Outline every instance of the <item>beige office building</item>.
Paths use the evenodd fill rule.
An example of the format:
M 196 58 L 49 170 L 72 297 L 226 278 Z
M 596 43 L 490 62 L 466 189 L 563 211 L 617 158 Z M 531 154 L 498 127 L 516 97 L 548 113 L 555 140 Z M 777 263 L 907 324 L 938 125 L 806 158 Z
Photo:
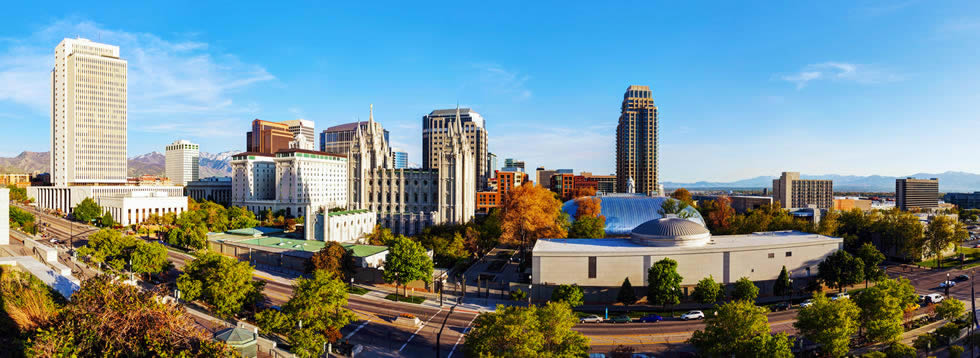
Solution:
M 469 152 L 475 156 L 476 191 L 486 190 L 494 169 L 489 168 L 488 157 L 488 138 L 484 118 L 478 113 L 468 108 L 435 110 L 423 117 L 422 150 L 422 169 L 439 169 L 446 157 L 452 151 L 452 147 L 458 140 L 455 136 L 462 136 L 469 145 Z M 455 131 L 451 128 L 457 124 L 462 127 L 462 132 Z
M 822 180 L 800 179 L 800 172 L 783 172 L 780 178 L 773 180 L 773 197 L 784 209 L 797 208 L 805 208 L 815 204 L 817 208 L 824 209 L 832 208 L 833 204 L 833 184 L 831 180 Z
M 624 96 L 617 128 L 616 157 L 616 188 L 621 192 L 627 192 L 627 181 L 634 180 L 635 192 L 650 195 L 656 193 L 660 195 L 658 165 L 658 114 L 649 86 L 629 86 Z
M 121 59 L 118 46 L 96 43 L 86 39 L 65 39 L 55 48 L 55 65 L 51 73 L 52 99 L 51 114 L 52 122 L 50 162 L 51 183 L 57 187 L 72 184 L 125 184 L 127 175 L 127 62 Z
M 173 185 L 184 186 L 189 182 L 196 181 L 199 179 L 199 145 L 190 142 L 186 140 L 178 140 L 166 146 L 166 152 L 165 173 Z
M 937 178 L 927 179 L 908 178 L 896 179 L 896 207 L 903 211 L 918 210 L 925 210 L 934 209 L 939 207 L 939 184 Z

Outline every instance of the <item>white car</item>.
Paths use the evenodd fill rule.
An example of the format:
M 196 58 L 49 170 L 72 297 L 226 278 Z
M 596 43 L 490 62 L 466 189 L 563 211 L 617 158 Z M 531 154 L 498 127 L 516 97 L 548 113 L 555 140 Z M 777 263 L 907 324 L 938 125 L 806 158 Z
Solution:
M 924 303 L 930 303 L 937 304 L 943 301 L 944 297 L 940 294 L 936 293 L 929 293 L 931 294 L 924 295 L 924 300 L 923 298 Z
M 810 306 L 814 303 L 812 299 L 807 299 L 799 305 L 801 308 Z
M 948 280 L 941 283 L 940 283 L 939 287 L 942 288 L 953 287 L 957 284 L 956 283 L 955 281 Z
M 681 316 L 680 318 L 685 321 L 690 320 L 700 320 L 705 318 L 703 311 L 696 310 L 694 311 L 690 311 L 682 315 Z
M 596 315 L 589 315 L 591 316 L 587 316 L 580 319 L 580 323 L 601 323 L 603 322 L 603 318 Z
M 850 298 L 849 294 L 845 292 L 844 292 L 836 294 L 832 297 L 831 298 L 832 301 L 837 301 L 835 300 L 841 299 Z

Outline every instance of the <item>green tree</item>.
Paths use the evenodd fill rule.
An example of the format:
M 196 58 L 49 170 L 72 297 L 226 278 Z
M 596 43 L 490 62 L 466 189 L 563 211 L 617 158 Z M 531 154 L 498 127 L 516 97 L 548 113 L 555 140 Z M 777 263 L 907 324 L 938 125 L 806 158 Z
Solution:
M 100 227 L 111 228 L 116 226 L 117 224 L 110 212 L 107 211 L 99 218 L 98 223 Z
M 963 302 L 957 299 L 949 298 L 944 300 L 938 305 L 935 308 L 936 315 L 941 319 L 953 319 L 959 317 L 963 315 L 965 311 L 965 306 Z
M 294 294 L 283 307 L 281 312 L 273 309 L 263 310 L 257 317 L 258 322 L 264 331 L 280 334 L 284 336 L 290 344 L 292 353 L 305 357 L 318 357 L 325 342 L 336 342 L 340 337 L 340 328 L 355 320 L 356 316 L 346 307 L 348 295 L 346 285 L 331 272 L 324 270 L 316 270 L 311 278 L 298 278 L 295 283 Z
M 212 306 L 215 313 L 221 317 L 230 318 L 240 312 L 245 304 L 252 304 L 251 300 L 256 298 L 256 292 L 261 292 L 264 282 L 252 280 L 253 268 L 250 264 L 233 259 L 214 252 L 206 251 L 187 265 L 184 269 L 184 273 L 178 277 L 177 286 L 182 293 L 182 298 L 191 301 L 199 299 Z
M 665 217 L 669 214 L 673 214 L 681 218 L 690 218 L 694 216 L 693 210 L 689 204 L 679 200 L 669 198 L 664 200 L 661 206 L 658 210 L 658 215 Z
M 483 313 L 474 320 L 472 330 L 467 334 L 466 351 L 469 356 L 528 357 L 550 356 L 562 357 L 585 356 L 589 350 L 589 339 L 571 328 L 579 321 L 567 304 L 560 302 L 550 302 L 543 306 L 518 307 L 514 306 L 498 306 L 495 312 Z
M 72 217 L 79 222 L 90 223 L 100 218 L 102 213 L 102 209 L 92 198 L 88 197 L 80 202 L 74 209 L 72 212 Z
M 862 260 L 851 255 L 847 252 L 843 250 L 839 250 L 829 256 L 818 265 L 818 277 L 824 282 L 832 287 L 836 287 L 839 292 L 843 292 L 843 287 L 855 284 L 863 280 L 864 265 Z
M 132 270 L 137 273 L 150 275 L 162 272 L 170 267 L 171 263 L 168 259 L 168 253 L 166 248 L 161 244 L 154 242 L 147 242 L 140 240 L 135 240 L 136 245 L 131 257 L 132 266 Z
M 572 223 L 568 233 L 568 238 L 605 238 L 605 217 L 601 216 L 599 217 L 583 216 Z
M 917 354 L 916 349 L 910 346 L 904 344 L 898 343 L 894 343 L 888 347 L 885 351 L 886 356 L 889 358 L 916 358 Z
M 231 230 L 254 227 L 259 225 L 259 222 L 251 211 L 246 210 L 244 207 L 232 206 L 227 209 L 228 225 L 228 229 Z
M 695 287 L 693 292 L 693 296 L 696 301 L 703 304 L 711 304 L 716 302 L 721 298 L 723 290 L 722 284 L 715 282 L 713 276 L 709 276 L 700 280 Z
M 935 332 L 938 338 L 939 338 L 948 345 L 952 343 L 952 341 L 958 337 L 961 331 L 961 327 L 957 324 L 953 322 L 949 322 L 938 328 L 937 328 Z
M 630 282 L 628 277 L 626 277 L 619 290 L 617 297 L 617 302 L 624 304 L 628 310 L 629 305 L 635 304 L 638 300 L 634 289 Z
M 383 246 L 387 245 L 396 238 L 392 235 L 391 231 L 380 224 L 377 224 L 371 234 L 365 235 L 370 245 Z
M 836 210 L 831 209 L 827 211 L 827 213 L 821 217 L 818 225 L 816 231 L 817 234 L 828 236 L 834 236 L 840 226 L 840 220 L 841 214 Z
M 345 280 L 353 276 L 354 270 L 354 259 L 349 251 L 340 244 L 332 241 L 326 244 L 322 249 L 315 253 L 307 263 L 307 272 L 311 273 L 319 270 L 323 270 L 334 274 L 335 277 Z
M 555 288 L 552 292 L 550 301 L 557 302 L 564 302 L 571 307 L 582 306 L 584 296 L 582 288 L 577 285 L 571 285 L 563 284 Z
M 865 337 L 872 342 L 895 343 L 904 331 L 902 325 L 904 314 L 906 310 L 915 308 L 917 299 L 913 288 L 907 280 L 895 280 L 887 279 L 882 281 L 877 285 L 866 289 L 853 299 L 861 311 L 859 318 L 861 326 L 865 331 Z
M 392 283 L 403 286 L 410 282 L 417 280 L 421 280 L 426 283 L 431 283 L 433 270 L 433 262 L 429 257 L 424 247 L 419 243 L 411 240 L 402 236 L 400 236 L 389 242 L 389 252 L 386 256 L 383 275 L 385 282 Z
M 128 264 L 136 247 L 137 240 L 133 237 L 129 236 L 124 236 L 118 231 L 110 229 L 102 229 L 88 237 L 88 241 L 86 245 L 78 250 L 78 254 L 89 258 L 92 262 L 105 264 L 112 270 L 116 272 L 122 271 Z
M 953 345 L 948 348 L 949 354 L 949 358 L 960 358 L 962 355 L 964 351 L 964 347 L 955 345 Z
M 790 293 L 792 288 L 790 278 L 785 266 L 783 266 L 781 271 L 779 275 L 774 283 L 773 290 L 773 296 L 784 296 Z
M 858 330 L 859 324 L 856 320 L 860 314 L 860 310 L 850 299 L 844 299 L 832 301 L 822 294 L 814 297 L 812 305 L 800 309 L 794 327 L 805 337 L 817 343 L 825 354 L 832 357 L 841 357 L 847 354 L 851 338 Z
M 689 341 L 697 350 L 701 356 L 712 357 L 757 357 L 761 356 L 770 357 L 792 357 L 789 341 L 784 334 L 772 335 L 766 314 L 768 310 L 763 307 L 759 307 L 747 301 L 734 301 L 722 305 L 718 308 L 716 316 L 707 316 L 704 330 L 695 331 Z
M 883 269 L 878 266 L 884 261 L 885 257 L 872 243 L 864 243 L 857 251 L 856 256 L 862 260 L 864 271 L 863 269 L 865 283 L 867 289 L 869 281 L 874 281 L 876 282 L 887 277 L 886 276 Z
M 950 246 L 963 241 L 969 238 L 968 233 L 962 223 L 954 219 L 950 216 L 942 215 L 938 215 L 931 218 L 926 228 L 925 235 L 925 244 L 930 253 L 936 257 L 937 263 L 937 268 L 942 268 L 942 264 L 941 259 L 943 251 L 947 250 Z
M 648 271 L 648 292 L 647 301 L 651 304 L 670 305 L 679 304 L 681 292 L 680 285 L 683 278 L 677 271 L 677 262 L 669 258 L 664 258 L 650 267 Z
M 742 277 L 736 281 L 734 288 L 733 297 L 736 300 L 745 300 L 754 303 L 757 297 L 758 297 L 759 289 L 748 277 Z

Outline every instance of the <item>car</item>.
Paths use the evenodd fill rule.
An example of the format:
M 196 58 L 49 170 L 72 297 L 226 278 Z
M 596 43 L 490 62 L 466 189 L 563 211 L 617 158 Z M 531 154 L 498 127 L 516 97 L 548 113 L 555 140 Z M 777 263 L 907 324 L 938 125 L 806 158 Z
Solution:
M 948 280 L 941 283 L 940 283 L 939 287 L 942 288 L 953 287 L 957 284 L 956 283 L 955 281 Z
M 807 299 L 799 305 L 801 308 L 804 307 L 808 307 L 814 304 L 812 299 Z
M 969 276 L 965 274 L 963 274 L 956 276 L 954 279 L 954 281 L 967 281 L 971 278 Z
M 774 311 L 780 311 L 787 310 L 791 308 L 791 304 L 785 302 L 781 302 L 774 305 L 773 308 Z
M 610 319 L 609 322 L 614 323 L 629 323 L 632 321 L 630 317 L 626 315 L 619 315 L 621 316 L 616 316 Z
M 849 299 L 850 297 L 850 295 L 846 292 L 841 292 L 831 297 L 831 301 L 835 301 L 839 299 Z
M 649 323 L 653 323 L 658 322 L 663 320 L 663 319 L 660 315 L 654 314 L 650 314 L 640 318 L 637 320 L 638 322 Z
M 603 322 L 603 318 L 597 315 L 590 315 L 580 319 L 580 323 L 599 323 Z
M 924 295 L 924 300 L 923 298 L 924 303 L 928 303 L 937 304 L 943 301 L 944 297 L 940 294 L 936 293 L 929 293 L 931 294 Z
M 682 315 L 681 316 L 680 318 L 685 321 L 690 320 L 700 320 L 705 318 L 703 311 L 695 310 L 694 311 L 690 311 Z

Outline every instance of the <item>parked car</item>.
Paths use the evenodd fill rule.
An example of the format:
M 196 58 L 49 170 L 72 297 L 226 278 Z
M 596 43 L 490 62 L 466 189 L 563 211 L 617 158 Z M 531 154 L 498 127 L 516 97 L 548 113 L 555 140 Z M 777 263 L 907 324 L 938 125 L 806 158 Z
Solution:
M 682 315 L 681 314 L 681 319 L 686 321 L 687 320 L 696 320 L 694 319 L 700 320 L 705 318 L 703 311 L 695 310 L 694 311 L 690 311 Z
M 590 315 L 580 319 L 580 323 L 601 323 L 603 322 L 603 318 L 597 315 Z
M 841 292 L 831 297 L 831 301 L 835 301 L 839 299 L 849 299 L 850 297 L 850 295 L 846 292 Z
M 931 294 L 924 295 L 924 300 L 923 298 L 924 303 L 930 303 L 937 304 L 943 301 L 944 297 L 940 294 L 936 293 L 929 293 Z
M 791 304 L 790 304 L 786 302 L 781 302 L 774 305 L 773 308 L 774 311 L 780 311 L 787 310 L 791 308 Z
M 808 307 L 814 304 L 812 299 L 807 299 L 799 305 L 801 308 L 804 307 Z
M 663 319 L 660 315 L 654 314 L 650 314 L 640 318 L 637 320 L 638 322 L 649 323 L 653 323 L 658 322 L 663 320 Z
M 941 283 L 940 283 L 939 287 L 941 288 L 954 287 L 956 284 L 956 282 L 951 280 L 948 280 Z
M 626 315 L 619 315 L 621 316 L 616 316 L 610 319 L 609 322 L 616 323 L 629 323 L 632 321 L 630 317 Z
M 969 276 L 965 274 L 962 274 L 955 277 L 954 281 L 967 281 L 971 278 Z

